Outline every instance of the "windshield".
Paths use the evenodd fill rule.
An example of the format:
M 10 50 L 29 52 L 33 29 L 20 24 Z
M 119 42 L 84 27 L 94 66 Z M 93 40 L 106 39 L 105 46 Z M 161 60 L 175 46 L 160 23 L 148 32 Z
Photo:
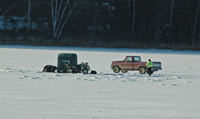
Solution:
M 128 57 L 124 60 L 129 62 L 132 61 L 132 57 Z

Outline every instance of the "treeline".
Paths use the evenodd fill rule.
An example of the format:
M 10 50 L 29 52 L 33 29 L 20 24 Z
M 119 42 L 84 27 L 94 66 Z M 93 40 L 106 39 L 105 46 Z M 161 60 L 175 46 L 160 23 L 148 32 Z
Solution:
M 187 45 L 194 46 L 200 42 L 200 27 L 199 29 L 200 21 L 199 15 L 200 5 L 200 0 L 1 0 L 0 3 L 0 40 L 4 40 L 9 37 L 16 39 L 20 37 L 27 38 L 33 37 L 38 38 L 42 38 L 57 42 L 69 39 L 96 42 L 112 43 L 121 42 L 140 44 L 146 44 L 157 45 L 161 44 L 176 45 Z

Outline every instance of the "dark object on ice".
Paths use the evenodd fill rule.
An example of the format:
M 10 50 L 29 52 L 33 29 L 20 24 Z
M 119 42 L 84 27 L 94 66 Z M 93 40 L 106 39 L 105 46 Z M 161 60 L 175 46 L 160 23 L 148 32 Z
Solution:
M 73 61 L 72 63 L 70 62 L 67 64 L 65 64 L 67 69 L 66 68 L 66 73 L 81 73 L 81 72 L 85 74 L 88 74 L 88 72 L 90 69 L 89 65 L 87 64 L 89 63 L 83 63 L 76 65 L 73 64 Z
M 74 65 L 74 63 L 69 61 L 69 63 L 64 65 L 66 65 L 66 70 L 63 72 L 70 73 L 80 73 L 81 71 L 81 66 L 79 65 Z
M 58 55 L 57 68 L 57 72 L 60 73 L 64 73 L 69 72 L 66 70 L 69 70 L 70 74 L 71 73 L 71 69 L 69 69 L 67 68 L 69 67 L 65 65 L 69 65 L 71 67 L 70 65 L 77 65 L 77 55 L 74 53 L 61 53 L 59 54 Z
M 91 70 L 91 74 L 97 74 L 97 72 L 93 70 Z
M 43 72 L 55 72 L 56 69 L 57 71 L 57 67 L 52 65 L 46 65 L 43 70 Z
M 87 62 L 85 63 L 82 62 L 81 64 L 77 64 L 78 61 L 77 56 L 75 53 L 62 53 L 58 54 L 57 70 L 58 73 L 81 73 L 81 72 L 85 74 L 87 74 L 90 69 L 90 68 Z
M 82 67 L 81 68 L 81 72 L 85 74 L 89 74 L 88 73 L 90 69 L 88 62 L 83 63 L 85 62 L 81 62 L 78 66 Z

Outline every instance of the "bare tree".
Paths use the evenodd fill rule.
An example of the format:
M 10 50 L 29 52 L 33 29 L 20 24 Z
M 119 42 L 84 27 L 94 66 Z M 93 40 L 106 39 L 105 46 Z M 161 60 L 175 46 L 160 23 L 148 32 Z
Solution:
M 136 5 L 135 4 L 136 0 L 133 0 L 133 17 L 132 28 L 132 32 L 134 36 L 135 29 L 135 25 L 136 13 Z
M 167 0 L 156 0 L 156 4 L 155 4 L 156 6 L 155 7 L 157 11 L 156 10 L 155 24 L 154 22 L 155 26 L 155 32 L 154 39 L 153 43 L 156 43 L 157 39 L 161 36 L 162 32 L 167 28 L 168 25 L 169 27 L 169 23 L 165 23 L 165 19 L 164 19 L 166 12 L 165 5 L 166 7 L 166 3 L 165 1 Z
M 169 24 L 167 24 L 160 30 L 155 32 L 157 33 L 154 35 L 154 39 L 153 43 L 155 43 L 159 36 L 160 36 L 167 26 L 169 26 Z
M 128 4 L 129 14 L 129 19 L 131 19 L 131 7 L 130 2 L 131 4 L 130 0 L 128 0 Z
M 29 32 L 31 26 L 30 19 L 31 6 L 31 0 L 28 0 L 28 7 L 27 20 L 28 23 L 27 30 Z
M 87 27 L 89 24 L 90 10 L 89 7 L 90 7 L 89 0 L 87 0 Z
M 0 16 L 3 16 L 17 4 L 18 3 L 14 3 L 12 6 L 5 11 L 3 13 L 2 9 L 0 9 L 0 13 L 1 11 L 2 13 Z
M 172 34 L 171 36 L 172 31 L 171 33 L 172 27 L 172 21 L 173 15 L 173 11 L 175 0 L 171 0 L 171 4 L 170 17 L 169 30 L 169 40 L 171 40 L 171 39 Z
M 200 0 L 198 0 L 198 8 L 196 12 L 195 22 L 194 25 L 193 37 L 192 42 L 193 47 L 195 43 L 195 37 L 196 33 L 195 35 L 196 31 L 197 23 L 198 19 L 198 15 L 200 10 Z
M 71 13 L 75 6 L 75 4 L 70 8 L 68 7 L 69 5 L 70 0 L 51 0 L 51 2 L 45 1 L 47 3 L 51 6 L 52 19 L 53 29 L 53 38 L 55 39 L 59 39 L 61 35 L 63 28 L 68 20 Z M 67 16 L 64 15 L 67 14 Z

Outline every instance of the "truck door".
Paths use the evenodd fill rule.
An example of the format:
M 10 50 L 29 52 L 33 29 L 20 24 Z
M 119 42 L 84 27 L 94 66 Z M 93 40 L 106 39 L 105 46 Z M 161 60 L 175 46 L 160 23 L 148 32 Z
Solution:
M 133 61 L 133 69 L 136 70 L 138 69 L 139 65 L 141 65 L 140 61 L 141 63 L 141 60 L 140 56 L 134 56 Z
M 124 64 L 123 69 L 126 69 L 131 70 L 133 67 L 133 57 L 128 57 L 123 61 L 125 61 Z

